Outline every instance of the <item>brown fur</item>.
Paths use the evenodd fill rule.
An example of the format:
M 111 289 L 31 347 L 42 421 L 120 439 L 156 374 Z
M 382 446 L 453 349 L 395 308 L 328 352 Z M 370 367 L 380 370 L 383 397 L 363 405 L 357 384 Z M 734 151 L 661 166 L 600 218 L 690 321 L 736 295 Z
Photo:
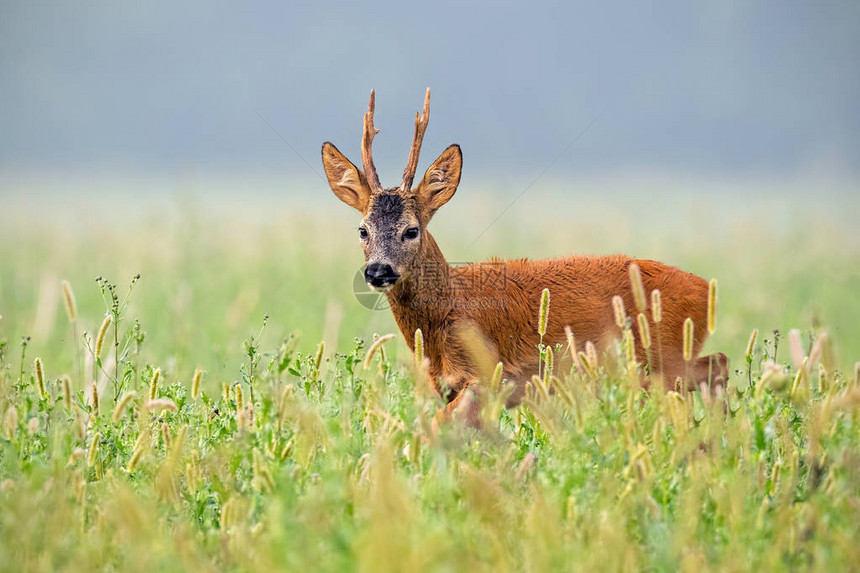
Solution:
M 505 377 L 518 385 L 508 404 L 515 405 L 523 395 L 525 382 L 538 372 L 538 311 L 542 289 L 550 289 L 551 301 L 544 345 L 566 344 L 565 325 L 570 327 L 580 348 L 589 340 L 602 351 L 621 335 L 613 317 L 612 296 L 619 295 L 629 311 L 636 309 L 628 269 L 633 261 L 639 265 L 646 294 L 658 288 L 662 294 L 662 321 L 658 326 L 646 309 L 652 338 L 650 373 L 660 374 L 671 388 L 679 377 L 690 387 L 699 382 L 721 383 L 727 379 L 727 360 L 722 353 L 698 357 L 707 335 L 708 284 L 704 279 L 656 261 L 632 259 L 623 255 L 570 257 L 535 261 L 521 260 L 505 261 L 497 260 L 455 267 L 449 266 L 426 226 L 435 211 L 452 197 L 459 183 L 462 161 L 459 147 L 451 146 L 430 166 L 416 189 L 371 190 L 364 175 L 328 142 L 323 147 L 323 164 L 332 189 L 343 201 L 359 210 L 365 218 L 362 229 L 384 225 L 370 216 L 376 196 L 393 193 L 402 197 L 402 214 L 384 222 L 386 229 L 368 228 L 362 243 L 367 263 L 383 261 L 391 266 L 401 278 L 386 293 L 395 319 L 411 349 L 416 329 L 422 330 L 434 388 L 448 401 L 447 415 L 463 403 L 467 422 L 477 424 L 479 406 L 466 390 L 486 376 L 463 333 L 476 332 L 487 353 L 481 362 L 503 362 Z M 693 358 L 688 366 L 683 359 L 683 323 L 688 316 L 694 323 Z M 409 241 L 400 238 L 404 228 L 419 224 L 421 240 Z M 647 355 L 638 338 L 638 329 L 633 327 L 638 361 L 647 364 Z

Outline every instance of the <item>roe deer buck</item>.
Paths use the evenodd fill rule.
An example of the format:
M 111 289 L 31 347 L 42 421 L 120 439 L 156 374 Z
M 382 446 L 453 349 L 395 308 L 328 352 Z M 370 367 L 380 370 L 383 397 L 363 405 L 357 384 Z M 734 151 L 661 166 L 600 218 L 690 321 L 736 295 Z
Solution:
M 415 330 L 422 329 L 430 379 L 448 404 L 443 418 L 463 403 L 466 422 L 477 424 L 479 408 L 476 400 L 464 400 L 468 388 L 485 373 L 461 332 L 466 328 L 482 337 L 492 363 L 503 362 L 503 377 L 518 384 L 507 405 L 515 405 L 522 396 L 525 384 L 540 368 L 537 306 L 544 288 L 551 289 L 552 303 L 543 344 L 567 343 L 565 327 L 569 326 L 579 342 L 591 341 L 601 350 L 620 335 L 611 303 L 614 295 L 621 296 L 626 308 L 634 308 L 634 295 L 629 278 L 629 266 L 635 262 L 641 269 L 642 282 L 648 293 L 658 288 L 662 294 L 661 338 L 652 342 L 651 351 L 655 359 L 649 371 L 661 374 L 669 387 L 680 377 L 692 383 L 727 381 L 727 360 L 723 353 L 698 358 L 707 334 L 708 283 L 703 279 L 659 262 L 620 256 L 581 256 L 535 261 L 524 260 L 500 261 L 450 267 L 426 226 L 435 212 L 452 198 L 460 182 L 462 157 L 459 145 L 450 145 L 427 170 L 416 188 L 412 186 L 424 134 L 428 124 L 430 91 L 428 87 L 421 117 L 416 113 L 414 137 L 401 185 L 385 189 L 381 185 L 372 159 L 371 143 L 377 131 L 374 127 L 375 94 L 371 91 L 362 140 L 362 172 L 329 142 L 322 145 L 322 158 L 327 179 L 336 197 L 360 212 L 363 218 L 358 231 L 366 262 L 365 279 L 372 289 L 385 292 L 399 328 L 413 352 Z M 691 360 L 685 363 L 682 346 L 683 323 L 689 316 L 694 324 Z M 645 364 L 647 355 L 634 328 L 637 361 Z M 651 333 L 657 329 L 652 316 L 648 317 Z

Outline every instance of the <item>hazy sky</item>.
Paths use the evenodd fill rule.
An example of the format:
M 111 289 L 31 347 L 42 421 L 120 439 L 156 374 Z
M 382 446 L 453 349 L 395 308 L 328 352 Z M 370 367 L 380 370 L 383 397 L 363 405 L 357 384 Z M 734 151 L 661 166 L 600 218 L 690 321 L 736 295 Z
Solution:
M 428 85 L 433 90 L 430 120 L 420 170 L 451 141 L 463 145 L 466 169 L 502 176 L 537 173 L 561 154 L 552 168 L 556 175 L 641 167 L 699 173 L 766 174 L 821 168 L 855 172 L 860 162 L 860 2 L 839 2 L 531 2 L 527 3 L 395 2 L 303 3 L 263 2 L 5 2 L 0 6 L 0 171 L 170 172 L 185 169 L 216 173 L 293 173 L 314 177 L 304 158 L 319 172 L 319 144 L 329 139 L 357 162 L 362 118 L 371 86 L 377 89 L 377 163 L 384 182 L 398 182 L 407 156 L 413 118 Z

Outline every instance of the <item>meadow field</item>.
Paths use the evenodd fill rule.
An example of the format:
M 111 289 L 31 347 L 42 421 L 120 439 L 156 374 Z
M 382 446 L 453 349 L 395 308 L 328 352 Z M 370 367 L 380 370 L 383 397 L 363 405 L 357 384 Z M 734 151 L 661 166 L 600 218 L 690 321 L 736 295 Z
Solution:
M 484 385 L 485 425 L 480 432 L 452 423 L 431 431 L 439 400 L 428 393 L 389 312 L 358 303 L 353 281 L 363 262 L 356 236 L 357 217 L 316 180 L 310 190 L 257 193 L 227 183 L 214 197 L 202 188 L 146 195 L 146 187 L 113 195 L 110 188 L 30 194 L 20 187 L 5 189 L 0 217 L 0 571 L 283 571 L 851 570 L 860 562 L 860 370 L 860 207 L 856 187 L 833 189 L 819 183 L 746 182 L 740 189 L 727 182 L 690 193 L 629 177 L 609 189 L 584 181 L 570 190 L 560 182 L 540 184 L 499 217 L 524 184 L 463 186 L 430 227 L 450 263 L 494 256 L 535 258 L 619 252 L 658 259 L 720 282 L 717 328 L 704 349 L 728 354 L 734 374 L 723 394 L 643 392 L 623 349 L 591 371 L 555 372 L 555 378 L 534 385 L 524 406 L 504 410 L 498 386 Z M 376 335 L 398 334 L 367 356 Z

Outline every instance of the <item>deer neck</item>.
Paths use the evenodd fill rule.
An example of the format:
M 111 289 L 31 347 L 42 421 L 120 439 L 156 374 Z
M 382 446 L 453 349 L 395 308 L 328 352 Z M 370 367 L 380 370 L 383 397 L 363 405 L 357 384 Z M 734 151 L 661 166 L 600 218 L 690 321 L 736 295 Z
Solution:
M 387 293 L 388 300 L 395 319 L 410 349 L 414 350 L 414 334 L 417 329 L 421 329 L 425 339 L 432 339 L 443 334 L 440 328 L 446 321 L 451 311 L 452 289 L 450 279 L 451 268 L 448 264 L 433 237 L 428 232 L 422 244 L 421 256 L 412 272 Z M 428 351 L 434 346 L 427 344 Z

